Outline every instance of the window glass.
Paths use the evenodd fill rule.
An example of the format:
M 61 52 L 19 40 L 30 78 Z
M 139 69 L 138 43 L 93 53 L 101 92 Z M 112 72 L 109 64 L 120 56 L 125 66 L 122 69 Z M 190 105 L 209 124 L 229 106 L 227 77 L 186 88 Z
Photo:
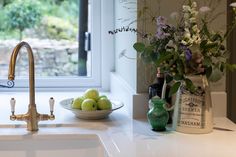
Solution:
M 35 72 L 36 78 L 51 79 L 56 78 L 54 79 L 62 80 L 62 78 L 70 79 L 83 79 L 82 81 L 76 80 L 79 82 L 85 84 L 85 78 L 90 79 L 89 84 L 93 86 L 93 80 L 96 80 L 94 85 L 98 85 L 99 79 L 98 61 L 92 62 L 93 58 L 100 59 L 92 55 L 99 55 L 90 52 L 92 48 L 100 49 L 91 44 L 93 39 L 97 38 L 98 33 L 92 33 L 94 30 L 91 25 L 93 23 L 98 26 L 100 26 L 92 20 L 100 18 L 98 13 L 95 13 L 97 9 L 92 9 L 95 7 L 100 7 L 100 1 L 99 0 L 94 3 L 87 0 L 36 0 L 4 0 L 0 2 L 0 64 L 0 75 L 1 79 L 7 79 L 9 62 L 11 53 L 14 47 L 22 40 L 28 42 L 33 49 L 35 61 Z M 28 56 L 25 49 L 23 48 L 17 58 L 16 71 L 15 70 L 16 79 L 27 78 L 28 74 Z M 85 20 L 80 24 L 82 16 Z M 85 28 L 82 33 L 79 29 Z M 81 8 L 88 8 L 82 11 Z M 96 66 L 92 65 L 96 62 Z M 91 17 L 95 15 L 98 17 Z M 86 4 L 88 6 L 82 6 Z M 81 35 L 83 38 L 81 41 Z

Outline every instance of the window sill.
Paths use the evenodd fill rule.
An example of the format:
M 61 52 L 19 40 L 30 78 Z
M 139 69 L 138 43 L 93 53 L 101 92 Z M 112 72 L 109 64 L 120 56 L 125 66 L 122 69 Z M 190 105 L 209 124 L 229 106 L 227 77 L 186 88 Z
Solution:
M 59 102 L 65 99 L 71 98 L 75 98 L 84 94 L 81 90 L 76 92 L 36 92 L 35 97 L 35 102 L 37 107 L 37 111 L 40 113 L 45 114 L 49 114 L 49 104 L 48 102 L 50 97 L 53 97 L 55 100 L 54 115 L 55 113 L 56 119 L 53 121 L 44 121 L 39 123 L 42 124 L 53 124 L 70 123 L 77 120 L 72 112 L 66 110 L 60 106 Z M 29 99 L 29 93 L 27 92 L 1 92 L 0 97 L 1 101 L 0 110 L 1 119 L 0 117 L 0 124 L 2 125 L 7 124 L 5 125 L 14 124 L 25 124 L 25 122 L 19 121 L 10 121 L 9 117 L 11 113 L 10 110 L 10 100 L 13 96 L 14 97 L 16 101 L 15 114 L 22 114 L 26 113 L 28 109 Z M 112 100 L 116 100 L 118 99 L 111 94 L 112 93 L 105 92 L 101 92 L 101 95 L 107 95 L 108 98 Z M 118 112 L 120 113 L 125 114 L 127 113 L 125 109 L 125 107 L 124 107 L 114 112 Z

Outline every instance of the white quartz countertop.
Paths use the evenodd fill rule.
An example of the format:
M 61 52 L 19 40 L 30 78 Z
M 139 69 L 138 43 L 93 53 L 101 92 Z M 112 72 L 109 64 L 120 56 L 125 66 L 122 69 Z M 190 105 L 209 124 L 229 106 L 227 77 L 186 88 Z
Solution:
M 125 108 L 116 111 L 111 114 L 108 119 L 91 121 L 78 119 L 70 112 L 60 107 L 58 102 L 66 98 L 76 97 L 78 93 L 37 93 L 36 98 L 36 103 L 38 107 L 38 112 L 43 113 L 48 113 L 48 98 L 54 96 L 56 100 L 55 109 L 56 121 L 49 121 L 40 123 L 40 127 L 38 132 L 33 133 L 26 131 L 25 124 L 24 122 L 13 122 L 9 120 L 10 110 L 9 101 L 11 97 L 15 97 L 17 102 L 16 105 L 16 113 L 26 113 L 28 101 L 28 93 L 0 93 L 0 140 L 6 138 L 11 138 L 28 135 L 33 136 L 53 134 L 94 134 L 98 135 L 109 156 L 114 157 L 193 157 L 236 157 L 236 125 L 226 118 L 214 118 L 214 124 L 215 130 L 209 134 L 185 134 L 172 131 L 171 128 L 167 131 L 163 132 L 155 132 L 150 129 L 150 126 L 145 119 L 138 119 L 134 120 L 128 117 Z M 114 97 L 108 94 L 113 99 Z

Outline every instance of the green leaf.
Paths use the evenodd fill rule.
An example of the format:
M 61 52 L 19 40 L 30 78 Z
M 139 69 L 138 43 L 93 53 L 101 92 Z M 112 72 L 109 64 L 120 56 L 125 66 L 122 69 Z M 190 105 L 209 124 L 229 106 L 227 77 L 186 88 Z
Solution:
M 136 51 L 139 52 L 143 52 L 145 49 L 145 44 L 144 44 L 140 42 L 136 42 L 133 46 Z
M 153 46 L 150 45 L 146 47 L 144 45 L 144 51 L 143 49 L 144 53 L 148 53 L 147 54 L 153 53 L 153 48 L 154 50 Z
M 233 72 L 232 71 L 236 70 L 236 64 L 226 64 L 226 67 L 229 71 Z
M 169 97 L 170 97 L 177 92 L 181 84 L 181 82 L 177 82 L 170 88 Z
M 166 82 L 167 84 L 171 82 L 173 79 L 173 77 L 169 75 L 166 75 Z
M 140 58 L 142 58 L 142 59 L 145 63 L 149 63 L 152 62 L 153 59 L 149 56 L 151 55 L 146 54 L 148 53 L 142 52 L 140 54 Z
M 207 68 L 206 69 L 206 77 L 209 78 L 211 76 L 212 72 L 212 67 L 211 66 Z
M 212 48 L 218 47 L 218 43 L 216 42 L 212 42 L 214 43 L 210 43 L 205 45 L 205 49 L 209 50 L 210 49 L 214 49 Z
M 222 51 L 224 51 L 226 49 L 224 45 L 220 45 L 220 48 L 218 48 Z
M 185 80 L 186 86 L 191 86 L 193 84 L 191 80 L 187 78 Z
M 158 58 L 157 63 L 157 65 L 161 65 L 159 64 L 165 61 L 168 60 L 172 57 L 172 55 L 174 54 L 170 53 L 166 55 L 162 55 Z
M 190 79 L 186 78 L 185 81 L 186 87 L 190 92 L 194 93 L 196 89 L 195 85 L 193 83 Z
M 182 75 L 178 73 L 174 76 L 174 80 L 178 80 L 178 81 L 183 79 L 183 75 Z
M 226 65 L 222 64 L 220 66 L 220 71 L 223 72 L 224 72 L 225 66 Z
M 232 64 L 231 67 L 232 65 L 232 70 L 236 70 L 236 64 Z
M 203 61 L 203 65 L 208 67 L 212 65 L 212 62 L 210 57 L 205 57 Z
M 209 76 L 209 80 L 213 82 L 217 82 L 218 81 L 222 78 L 223 74 L 220 70 L 219 68 L 215 67 L 214 66 L 210 77 Z
M 179 75 L 183 75 L 184 71 L 184 62 L 183 64 L 182 60 L 177 60 L 177 67 L 178 73 Z
M 204 48 L 208 41 L 207 40 L 203 40 L 200 44 L 200 49 L 204 49 Z
M 213 40 L 211 41 L 218 41 L 216 40 L 222 41 L 222 38 L 220 34 L 217 33 L 213 35 L 211 39 Z
M 203 20 L 202 21 L 203 25 L 200 33 L 203 34 L 204 34 L 209 38 L 210 37 L 210 33 L 207 26 L 207 22 Z

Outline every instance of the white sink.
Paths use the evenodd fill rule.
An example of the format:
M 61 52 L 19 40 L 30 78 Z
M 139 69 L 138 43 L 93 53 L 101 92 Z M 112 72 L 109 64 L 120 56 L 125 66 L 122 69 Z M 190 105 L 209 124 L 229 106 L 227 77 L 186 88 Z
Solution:
M 26 135 L 20 136 L 20 135 L 5 137 L 4 138 L 0 137 L 0 156 L 3 157 L 106 157 L 108 156 L 98 136 L 94 134 L 89 135 L 87 134 L 60 134 L 58 135 Z

